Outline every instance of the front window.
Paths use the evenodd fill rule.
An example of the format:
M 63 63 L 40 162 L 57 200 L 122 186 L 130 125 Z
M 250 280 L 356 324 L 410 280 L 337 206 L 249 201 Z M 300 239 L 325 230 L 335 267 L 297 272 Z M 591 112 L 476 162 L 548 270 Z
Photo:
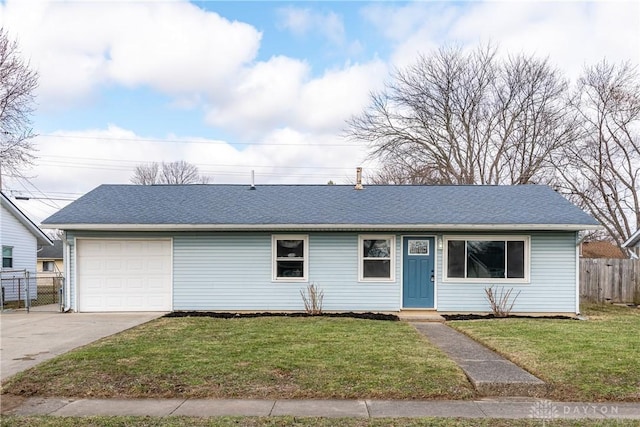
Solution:
M 2 249 L 2 267 L 5 268 L 13 268 L 13 248 L 8 246 L 3 246 Z
M 446 246 L 446 279 L 461 279 L 465 281 L 476 281 L 480 282 L 495 281 L 505 281 L 524 282 L 528 281 L 528 268 L 529 238 L 524 236 L 510 236 L 502 238 L 487 238 L 483 237 L 463 238 L 453 237 L 445 238 Z
M 272 241 L 273 265 L 273 280 L 278 281 L 307 281 L 308 261 L 308 236 L 304 235 L 282 235 L 278 236 L 273 236 Z
M 394 270 L 395 258 L 394 254 L 395 246 L 395 236 L 373 236 L 360 236 L 359 241 L 360 275 L 359 279 L 362 281 L 390 281 L 394 280 Z

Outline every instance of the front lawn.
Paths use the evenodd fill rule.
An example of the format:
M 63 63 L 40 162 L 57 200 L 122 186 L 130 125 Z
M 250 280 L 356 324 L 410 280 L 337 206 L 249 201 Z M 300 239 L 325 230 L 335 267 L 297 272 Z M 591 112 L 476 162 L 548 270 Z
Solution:
M 463 372 L 438 349 L 425 340 L 408 323 L 344 318 L 297 318 L 275 317 L 225 319 L 195 318 L 161 318 L 50 360 L 16 376 L 3 385 L 3 392 L 24 396 L 105 397 L 280 398 L 298 398 L 457 399 L 473 397 L 474 393 Z
M 640 309 L 607 305 L 590 305 L 583 307 L 583 312 L 589 317 L 588 321 L 569 320 L 517 319 L 499 319 L 449 322 L 450 325 L 492 348 L 553 386 L 550 398 L 562 400 L 595 401 L 607 400 L 622 401 L 640 401 Z

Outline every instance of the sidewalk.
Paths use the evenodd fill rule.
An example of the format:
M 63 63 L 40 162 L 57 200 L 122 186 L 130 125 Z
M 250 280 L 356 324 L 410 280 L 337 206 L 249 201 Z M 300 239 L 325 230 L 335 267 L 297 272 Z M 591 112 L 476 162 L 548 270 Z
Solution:
M 483 396 L 518 396 L 541 397 L 546 395 L 548 385 L 538 378 L 481 344 L 471 339 L 465 335 L 442 323 L 432 322 L 411 322 L 417 331 L 438 347 L 460 366 L 478 393 Z
M 85 399 L 29 398 L 20 406 L 4 415 L 45 415 L 79 417 L 96 415 L 107 416 L 153 416 L 157 417 L 178 416 L 210 417 L 227 416 L 254 416 L 341 417 L 369 418 L 430 417 L 493 418 L 515 419 L 534 418 L 546 420 L 559 419 L 640 419 L 640 403 L 612 402 L 604 403 L 555 402 L 540 399 L 524 398 L 490 398 L 472 401 L 396 401 L 374 400 L 243 400 L 183 399 Z

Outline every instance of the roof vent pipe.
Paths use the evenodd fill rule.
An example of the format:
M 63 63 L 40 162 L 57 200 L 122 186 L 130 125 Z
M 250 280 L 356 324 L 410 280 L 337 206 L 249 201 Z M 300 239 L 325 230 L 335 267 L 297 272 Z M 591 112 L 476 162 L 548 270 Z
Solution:
M 357 167 L 356 170 L 356 184 L 354 188 L 357 190 L 361 190 L 364 188 L 362 184 L 362 167 Z
M 251 170 L 251 181 L 250 190 L 254 190 L 256 189 L 255 184 L 255 174 L 254 170 Z

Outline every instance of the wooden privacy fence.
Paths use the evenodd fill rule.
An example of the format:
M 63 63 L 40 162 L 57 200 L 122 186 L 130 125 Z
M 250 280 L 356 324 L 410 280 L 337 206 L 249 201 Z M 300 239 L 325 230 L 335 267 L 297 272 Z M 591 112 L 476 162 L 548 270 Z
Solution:
M 624 259 L 586 259 L 580 259 L 580 297 L 590 301 L 599 302 L 634 303 L 640 304 L 640 260 Z

